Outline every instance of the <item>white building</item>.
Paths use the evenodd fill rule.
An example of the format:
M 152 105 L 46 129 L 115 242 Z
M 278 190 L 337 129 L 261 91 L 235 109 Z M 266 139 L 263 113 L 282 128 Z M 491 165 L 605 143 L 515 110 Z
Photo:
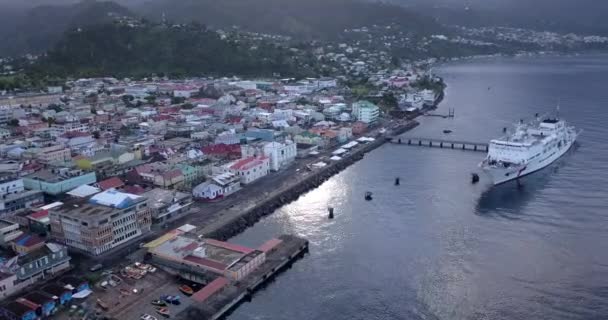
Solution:
M 137 100 L 143 100 L 151 94 L 149 94 L 149 90 L 150 89 L 145 86 L 129 86 L 125 87 L 125 94 L 128 95 L 132 96 Z
M 0 273 L 0 299 L 3 299 L 12 294 L 17 290 L 14 285 L 17 280 L 17 278 L 15 274 L 9 273 Z
M 297 149 L 296 144 L 291 141 L 287 141 L 286 143 L 270 142 L 263 146 L 263 151 L 264 155 L 268 157 L 270 161 L 270 169 L 274 171 L 278 171 L 279 169 L 292 163 L 295 159 L 297 155 Z
M 190 138 L 194 140 L 205 140 L 209 138 L 209 133 L 205 131 L 200 131 L 196 132 L 192 132 Z
M 4 128 L 0 128 L 0 139 L 4 139 L 3 140 L 10 138 L 11 134 L 10 130 Z
M 59 94 L 63 93 L 63 88 L 60 86 L 48 86 L 47 88 L 47 92 L 50 94 Z
M 7 220 L 0 220 L 0 246 L 4 246 L 4 247 L 8 246 L 8 243 L 23 234 L 23 232 L 19 230 L 19 224 L 17 223 L 11 222 Z
M 436 96 L 434 91 L 427 89 L 420 91 L 420 96 L 421 96 L 425 104 L 431 104 L 435 102 L 435 100 Z
M 355 118 L 359 121 L 369 124 L 373 123 L 377 121 L 379 116 L 379 108 L 375 105 L 370 102 L 366 101 L 359 101 L 352 104 L 352 113 Z
M 240 142 L 240 135 L 229 131 L 225 131 L 216 136 L 215 140 L 214 141 L 215 144 L 229 144 L 227 145 L 235 144 L 239 144 Z
M 181 86 L 176 88 L 173 91 L 173 95 L 174 97 L 178 97 L 189 98 L 199 93 L 199 88 L 192 86 Z
M 320 89 L 333 88 L 337 86 L 337 80 L 333 78 L 322 78 L 318 80 L 318 88 Z
M 231 172 L 240 177 L 241 184 L 248 184 L 253 182 L 256 180 L 265 176 L 269 173 L 270 169 L 270 159 L 266 156 L 262 156 L 260 157 L 251 157 L 242 159 L 233 164 L 230 168 Z
M 274 120 L 286 120 L 288 121 L 293 119 L 294 117 L 294 111 L 291 109 L 275 109 L 272 118 Z
M 241 178 L 232 172 L 223 172 L 225 173 L 218 174 L 212 177 L 211 180 L 200 184 L 194 188 L 192 192 L 194 197 L 200 200 L 207 201 L 218 200 L 226 197 L 236 192 L 241 189 L 240 182 Z
M 10 106 L 6 105 L 0 105 L 0 124 L 5 124 L 13 118 L 13 110 Z
M 75 122 L 66 122 L 68 123 L 60 124 L 53 124 L 50 133 L 53 137 L 58 137 L 63 134 L 67 132 L 91 132 L 89 125 L 85 123 Z
M 252 81 L 246 80 L 242 81 L 239 81 L 230 83 L 230 84 L 240 88 L 242 89 L 249 90 L 257 89 L 257 83 Z
M 9 194 L 13 194 L 23 192 L 24 190 L 24 186 L 23 179 L 3 179 L 0 183 L 0 196 L 4 197 L 5 196 Z
M 269 123 L 273 120 L 273 113 L 265 112 L 257 112 L 255 115 L 257 119 L 264 122 Z

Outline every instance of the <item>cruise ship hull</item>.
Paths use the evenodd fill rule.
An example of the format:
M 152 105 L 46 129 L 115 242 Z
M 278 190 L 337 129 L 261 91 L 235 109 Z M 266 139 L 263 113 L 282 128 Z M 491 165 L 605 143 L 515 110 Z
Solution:
M 544 157 L 540 157 L 530 162 L 520 166 L 507 168 L 498 167 L 482 165 L 483 170 L 492 178 L 494 185 L 497 185 L 521 178 L 540 170 L 548 166 L 564 155 L 572 146 L 576 139 L 572 139 L 569 143 L 555 149 L 550 153 Z

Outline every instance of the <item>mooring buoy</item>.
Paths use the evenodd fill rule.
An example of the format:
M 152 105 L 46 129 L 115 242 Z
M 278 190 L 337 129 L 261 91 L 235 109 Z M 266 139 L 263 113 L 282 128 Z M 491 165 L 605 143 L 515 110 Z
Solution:
M 474 185 L 476 183 L 479 182 L 479 178 L 480 179 L 478 174 L 476 173 L 472 173 L 471 176 L 471 180 Z

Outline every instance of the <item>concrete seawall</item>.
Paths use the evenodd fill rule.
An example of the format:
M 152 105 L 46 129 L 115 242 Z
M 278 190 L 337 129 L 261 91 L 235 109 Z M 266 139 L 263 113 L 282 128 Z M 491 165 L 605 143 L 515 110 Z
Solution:
M 270 214 L 282 206 L 298 199 L 299 196 L 319 186 L 334 175 L 340 172 L 363 158 L 365 154 L 377 148 L 386 143 L 385 137 L 378 137 L 376 140 L 357 149 L 339 161 L 331 163 L 327 166 L 312 172 L 311 174 L 300 180 L 295 181 L 282 190 L 270 196 L 253 207 L 243 212 L 234 212 L 199 230 L 199 232 L 207 237 L 223 240 L 230 238 L 238 234 L 247 228 L 253 225 L 263 217 Z M 397 135 L 412 129 L 419 125 L 415 120 L 392 130 L 391 135 Z

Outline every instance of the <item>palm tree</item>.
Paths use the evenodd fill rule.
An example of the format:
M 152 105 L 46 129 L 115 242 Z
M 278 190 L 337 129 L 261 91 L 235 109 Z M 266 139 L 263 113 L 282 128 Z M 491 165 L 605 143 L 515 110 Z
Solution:
M 48 124 L 49 129 L 51 126 L 52 128 L 52 126 L 56 121 L 56 119 L 52 117 L 48 117 L 46 120 Z

